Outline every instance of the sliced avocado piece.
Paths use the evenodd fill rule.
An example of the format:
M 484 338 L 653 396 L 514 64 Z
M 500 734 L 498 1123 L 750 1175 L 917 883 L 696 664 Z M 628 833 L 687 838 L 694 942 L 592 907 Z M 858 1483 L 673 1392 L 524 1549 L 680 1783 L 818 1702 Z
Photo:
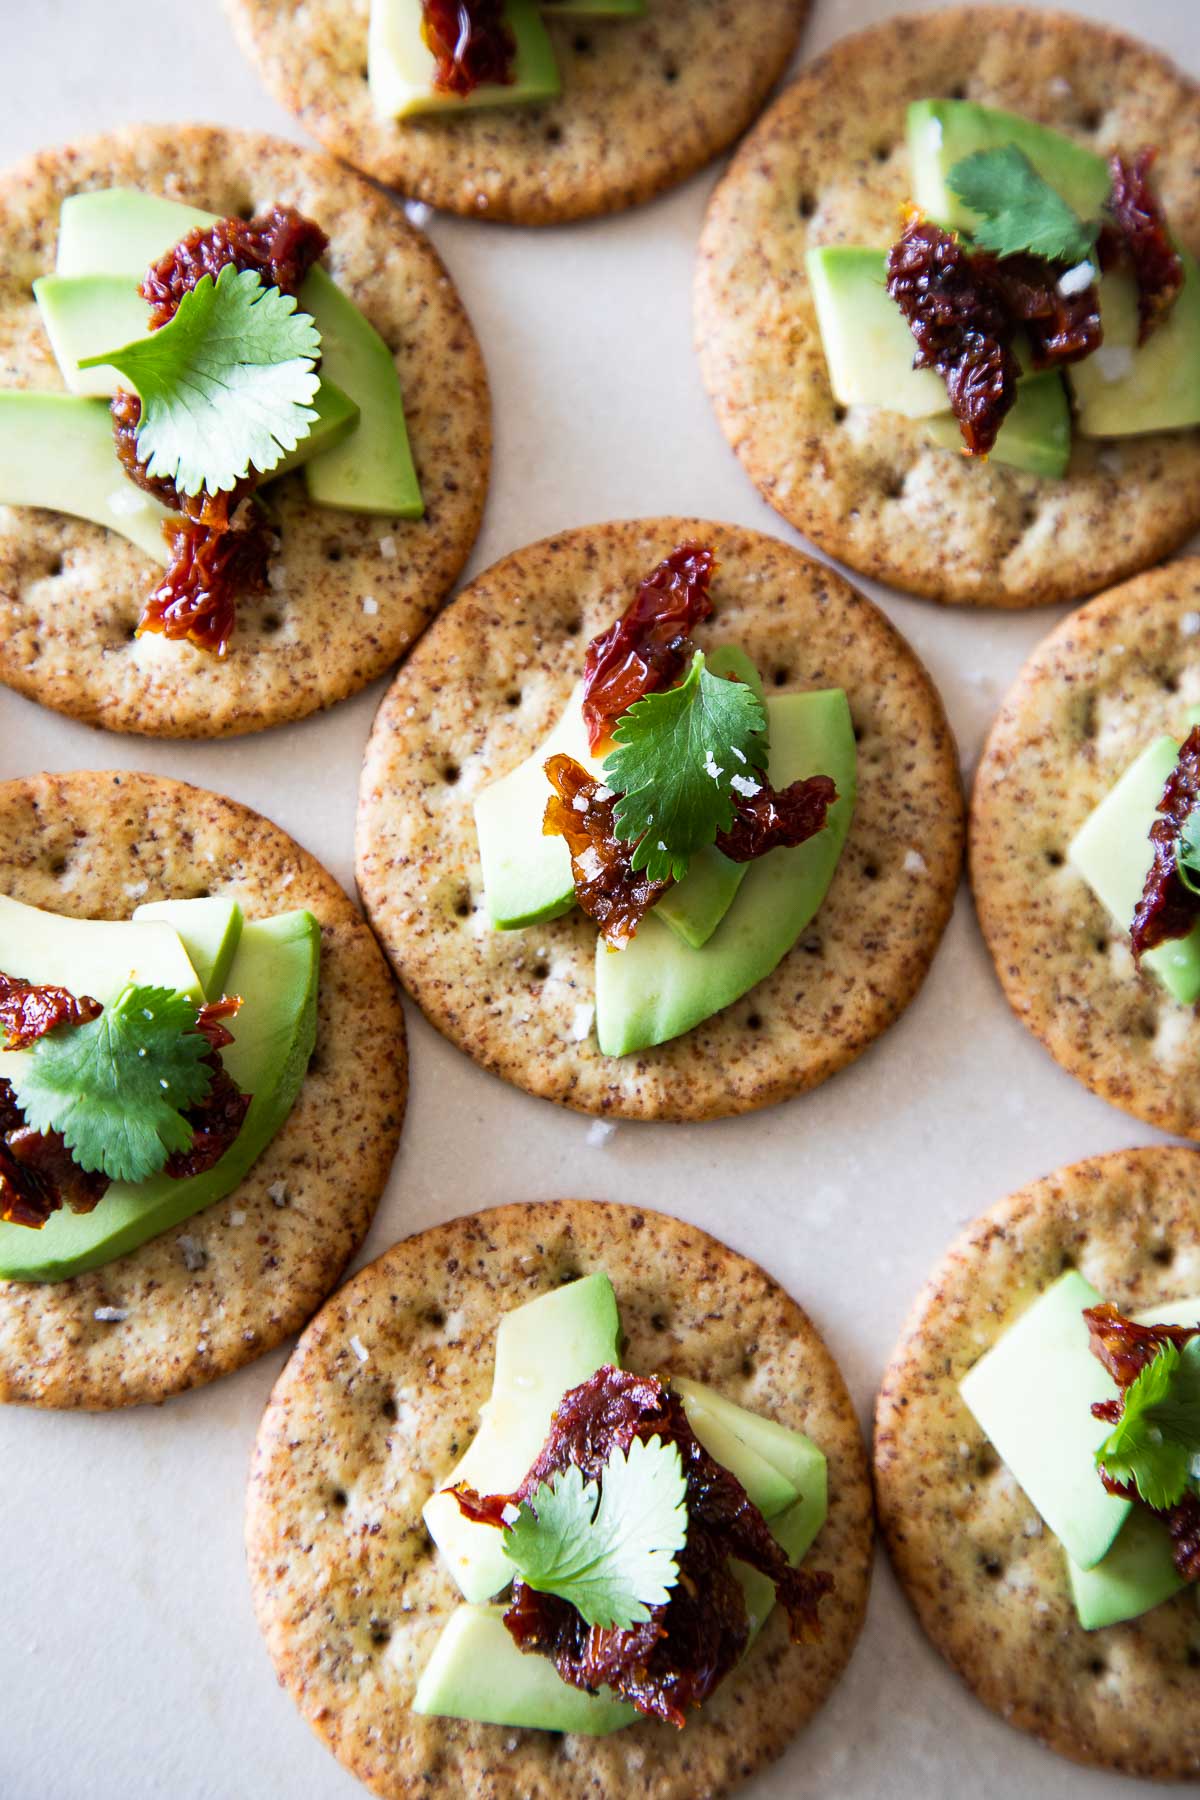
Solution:
M 1002 423 L 989 460 L 1055 480 L 1065 475 L 1071 455 L 1071 410 L 1061 375 L 1055 370 L 1028 375 L 1018 383 L 1015 403 Z M 928 421 L 928 433 L 942 448 L 963 452 L 963 442 L 959 425 L 951 415 Z
M 1153 859 L 1149 835 L 1166 782 L 1178 760 L 1180 744 L 1172 737 L 1162 736 L 1145 749 L 1085 821 L 1068 848 L 1068 860 L 1100 900 L 1122 932 L 1128 933 Z M 1188 936 L 1163 943 L 1143 956 L 1141 965 L 1155 975 L 1181 1005 L 1192 1006 L 1200 999 L 1200 928 L 1198 924 Z M 1190 721 L 1200 721 L 1198 710 Z
M 481 1411 L 479 1431 L 463 1457 L 423 1508 L 423 1519 L 466 1600 L 477 1603 L 491 1598 L 512 1580 L 513 1567 L 504 1553 L 502 1531 L 465 1519 L 448 1488 L 463 1481 L 485 1494 L 512 1492 L 524 1478 L 548 1434 L 552 1415 L 566 1391 L 589 1378 L 600 1367 L 618 1365 L 620 1324 L 611 1281 L 603 1272 L 573 1282 L 503 1314 L 498 1327 L 492 1395 Z
M 600 939 L 596 964 L 596 1024 L 600 1050 L 607 1056 L 623 1055 L 675 1038 L 735 1001 L 771 973 L 814 916 L 830 886 L 850 824 L 856 791 L 856 748 L 848 703 L 841 689 L 768 698 L 769 777 L 777 788 L 817 772 L 832 776 L 839 794 L 824 831 L 797 848 L 776 850 L 750 866 L 736 897 L 720 926 L 701 950 L 691 950 L 650 914 L 624 950 L 611 953 Z
M 436 61 L 424 38 L 422 0 L 372 0 L 368 34 L 369 89 L 376 114 L 385 120 L 432 114 L 455 116 L 465 109 L 512 107 L 555 98 L 562 89 L 556 56 L 535 0 L 506 0 L 502 11 L 517 43 L 511 83 L 483 84 L 464 97 L 437 91 L 434 86 Z
M 459 1605 L 451 1611 L 417 1686 L 412 1709 L 417 1714 L 456 1718 L 496 1725 L 598 1736 L 607 1735 L 636 1721 L 636 1709 L 603 1688 L 594 1696 L 563 1681 L 547 1656 L 520 1651 L 503 1624 L 503 1606 Z
M 948 412 L 946 382 L 932 370 L 912 367 L 917 348 L 906 319 L 886 291 L 886 251 L 853 246 L 831 245 L 814 247 L 807 252 L 806 264 L 834 398 L 843 406 L 876 405 L 910 418 L 927 418 Z
M 827 1465 L 825 1456 L 807 1435 L 735 1404 L 717 1390 L 686 1378 L 673 1378 L 671 1385 L 679 1394 L 691 1421 L 693 1411 L 719 1422 L 729 1437 L 774 1465 L 787 1479 L 801 1504 L 814 1521 L 814 1537 L 827 1511 Z M 728 1444 L 729 1455 L 710 1450 L 725 1466 L 738 1473 L 735 1446 Z M 693 1429 L 701 1435 L 693 1419 Z
M 160 565 L 169 561 L 162 523 L 175 515 L 127 478 L 116 455 L 108 406 L 104 401 L 70 394 L 0 390 L 0 505 L 39 507 L 83 518 L 119 533 Z
M 545 762 L 556 753 L 569 754 L 602 782 L 602 765 L 592 757 L 582 713 L 583 686 L 581 682 L 574 687 L 563 714 L 539 748 L 518 767 L 483 790 L 475 801 L 474 815 L 484 881 L 485 901 L 493 928 L 500 930 L 520 929 L 564 914 L 574 903 L 575 893 L 569 853 L 563 837 L 543 835 L 542 820 L 552 791 L 545 773 Z
M 1106 1493 L 1094 1463 L 1094 1453 L 1111 1429 L 1091 1416 L 1092 1403 L 1116 1398 L 1120 1390 L 1091 1350 L 1083 1312 L 1102 1298 L 1077 1270 L 1070 1270 L 1038 1296 L 959 1383 L 959 1393 L 1010 1472 L 1079 1567 L 1090 1570 L 1105 1557 L 1130 1513 L 1131 1503 Z
M 359 408 L 358 429 L 305 462 L 307 491 L 315 504 L 409 519 L 422 517 L 423 505 L 408 437 L 401 392 L 393 358 L 379 335 L 320 265 L 311 270 L 299 292 L 298 307 L 312 316 L 322 337 L 322 380 L 344 391 Z M 213 225 L 217 215 L 130 189 L 107 189 L 68 196 L 61 207 L 56 271 L 59 276 L 118 276 L 139 282 L 147 267 L 192 229 Z M 115 348 L 119 338 L 93 342 L 91 355 Z
M 134 280 L 122 275 L 65 276 L 55 273 L 34 280 L 33 290 L 41 319 L 65 383 L 70 393 L 110 397 L 121 387 L 130 385 L 108 364 L 80 370 L 79 362 L 94 355 L 115 350 L 149 334 L 149 309 Z
M 922 213 L 944 228 L 970 231 L 979 219 L 951 190 L 946 179 L 956 164 L 975 153 L 1013 145 L 1024 152 L 1037 171 L 1085 221 L 1098 218 L 1110 194 L 1111 181 L 1105 160 L 1061 133 L 1013 113 L 964 100 L 930 98 L 910 103 L 907 116 L 907 137 L 911 163 L 913 202 Z
M 114 1183 L 91 1214 L 55 1213 L 40 1231 L 0 1223 L 0 1279 L 59 1281 L 103 1265 L 176 1226 L 233 1190 L 284 1124 L 300 1090 L 315 1041 L 321 927 L 310 913 L 302 911 L 245 923 L 229 973 L 229 988 L 244 998 L 240 1012 L 228 1024 L 235 1041 L 221 1052 L 225 1068 L 252 1101 L 238 1137 L 220 1161 L 208 1172 L 182 1181 L 159 1175 L 140 1185 Z M 60 981 L 74 992 L 111 1000 L 131 979 L 176 987 L 201 1001 L 200 987 L 175 932 L 163 920 L 111 924 L 63 919 L 71 934 L 52 926 L 33 943 L 24 935 L 13 953 L 7 947 L 14 902 L 0 903 L 0 968 L 34 979 Z M 158 948 L 140 949 L 149 932 Z M 0 1052 L 0 1074 L 6 1057 L 28 1052 Z M 178 979 L 168 975 L 172 955 Z
M 1193 257 L 1177 245 L 1185 270 L 1185 284 L 1169 314 L 1142 346 L 1137 343 L 1139 325 L 1135 284 L 1130 276 L 1117 271 L 1103 276 L 1099 286 L 1103 342 L 1099 350 L 1068 369 L 1080 434 L 1091 438 L 1116 437 L 1182 429 L 1200 424 L 1200 269 Z
M 695 1390 L 699 1384 L 690 1384 L 693 1392 L 686 1394 L 678 1381 L 671 1383 L 680 1394 L 689 1423 L 699 1442 L 719 1464 L 734 1472 L 751 1501 L 768 1521 L 796 1504 L 800 1494 L 788 1477 L 745 1439 L 734 1432 L 719 1411 L 708 1406 Z
M 1066 1555 L 1069 1585 L 1081 1628 L 1092 1631 L 1136 1618 L 1169 1599 L 1186 1585 L 1176 1570 L 1171 1541 L 1164 1523 L 1142 1507 L 1135 1507 L 1106 1555 L 1092 1569 L 1082 1569 Z
M 204 997 L 201 983 L 174 927 L 160 920 L 110 922 L 75 918 L 36 908 L 0 894 L 0 972 L 29 982 L 62 986 L 78 997 L 90 996 L 104 1006 L 111 1004 L 131 982 L 163 987 L 183 993 L 201 1003 Z M 26 1053 L 0 1050 L 0 1077 L 6 1076 L 14 1058 Z
M 162 920 L 175 929 L 200 982 L 204 998 L 209 1001 L 220 1000 L 226 992 L 225 983 L 243 928 L 242 908 L 233 900 L 211 897 L 145 903 L 135 909 L 131 919 L 136 923 L 146 920 Z

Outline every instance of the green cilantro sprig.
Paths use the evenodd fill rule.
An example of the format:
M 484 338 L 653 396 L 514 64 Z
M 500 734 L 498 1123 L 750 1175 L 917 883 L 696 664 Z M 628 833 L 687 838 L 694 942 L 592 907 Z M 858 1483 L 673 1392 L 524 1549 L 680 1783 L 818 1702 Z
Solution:
M 683 878 L 690 856 L 732 825 L 735 781 L 750 791 L 766 761 L 765 708 L 746 683 L 711 675 L 699 650 L 681 684 L 638 701 L 622 717 L 614 733 L 614 748 L 604 762 L 605 781 L 622 797 L 613 816 L 618 837 L 636 843 L 631 863 L 654 881 Z
M 577 1465 L 539 1487 L 506 1532 L 505 1551 L 525 1582 L 537 1591 L 553 1594 L 575 1606 L 589 1626 L 625 1630 L 648 1619 L 650 1607 L 665 1604 L 678 1577 L 677 1555 L 685 1545 L 687 1532 L 686 1485 L 679 1449 L 656 1438 L 632 1441 L 627 1456 L 617 1446 L 607 1461 L 600 1482 L 585 1482 Z
M 87 1172 L 101 1171 L 112 1180 L 139 1183 L 161 1170 L 171 1153 L 189 1148 L 194 1133 L 180 1113 L 206 1098 L 212 1073 L 203 1060 L 210 1050 L 207 1040 L 196 1030 L 196 1007 L 188 998 L 169 989 L 130 984 L 93 1022 L 49 1033 L 16 1060 L 10 1079 L 27 1122 L 38 1132 L 60 1131 L 75 1162 Z
M 134 385 L 143 405 L 137 438 L 138 454 L 151 476 L 168 478 L 186 495 L 229 490 L 253 468 L 266 475 L 308 434 L 317 415 L 310 405 L 320 383 L 313 365 L 320 351 L 320 335 L 310 315 L 296 311 L 296 299 L 262 283 L 258 273 L 225 265 L 215 283 L 206 275 L 183 297 L 173 318 L 161 329 L 125 347 L 80 361 L 80 368 L 111 364 Z
M 1107 1440 L 1096 1452 L 1096 1461 L 1114 1481 L 1133 1484 L 1146 1505 L 1166 1511 L 1181 1500 L 1190 1481 L 1200 1478 L 1200 1339 L 1190 1339 L 1182 1349 L 1167 1343 L 1135 1379 L 1126 1392 L 1123 1416 Z
M 1177 843 L 1176 856 L 1178 874 L 1184 886 L 1193 894 L 1200 894 L 1200 805 L 1193 808 L 1183 823 Z
M 948 172 L 947 182 L 959 199 L 980 217 L 972 232 L 975 243 L 1002 256 L 1025 252 L 1076 266 L 1090 256 L 1100 231 L 1100 221 L 1084 221 L 1038 172 L 1025 152 L 1011 144 L 1001 148 L 979 151 L 956 163 Z

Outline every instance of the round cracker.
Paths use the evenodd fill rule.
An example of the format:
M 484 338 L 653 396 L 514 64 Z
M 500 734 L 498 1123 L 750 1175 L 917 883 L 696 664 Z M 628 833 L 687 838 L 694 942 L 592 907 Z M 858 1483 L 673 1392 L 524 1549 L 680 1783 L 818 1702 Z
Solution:
M 764 497 L 796 528 L 862 573 L 941 602 L 1022 607 L 1086 595 L 1152 564 L 1181 545 L 1200 522 L 1200 432 L 1191 431 L 1096 443 L 1076 437 L 1068 474 L 1057 482 L 931 446 L 922 425 L 878 408 L 840 408 L 833 398 L 804 262 L 809 246 L 838 242 L 886 246 L 895 240 L 912 185 L 905 136 L 905 106 L 921 97 L 958 94 L 1039 120 L 1102 152 L 1160 146 L 1156 175 L 1175 233 L 1193 251 L 1200 250 L 1200 90 L 1160 55 L 1095 23 L 1029 9 L 970 6 L 919 17 L 900 17 L 844 41 L 802 73 L 755 129 L 714 196 L 702 236 L 697 282 L 697 338 L 703 373 L 726 435 Z
M 1135 967 L 1127 929 L 1120 929 L 1066 857 L 1074 834 L 1144 748 L 1162 734 L 1186 736 L 1186 709 L 1200 705 L 1200 663 L 1195 632 L 1200 625 L 1200 559 L 1188 558 L 1145 575 L 1089 602 L 1052 632 L 1026 664 L 995 722 L 976 776 L 971 809 L 971 879 L 979 918 L 1009 1004 L 1063 1067 L 1112 1104 L 1166 1131 L 1200 1139 L 1200 1015 L 1174 1000 L 1154 975 Z
M 596 525 L 543 541 L 503 559 L 460 594 L 406 662 L 381 706 L 367 750 L 359 807 L 357 872 L 365 907 L 402 981 L 434 1025 L 483 1066 L 528 1091 L 583 1111 L 626 1118 L 703 1119 L 749 1111 L 814 1087 L 856 1057 L 904 1010 L 925 977 L 949 915 L 962 863 L 962 798 L 955 746 L 938 696 L 923 666 L 881 612 L 829 569 L 761 533 L 705 521 L 670 518 Z M 702 648 L 733 641 L 755 660 L 771 692 L 842 686 L 849 696 L 859 742 L 859 792 L 853 823 L 832 887 L 812 925 L 772 974 L 740 1001 L 666 1045 L 619 1059 L 602 1057 L 588 1023 L 594 1000 L 595 926 L 578 911 L 522 932 L 494 932 L 486 918 L 472 807 L 476 794 L 530 756 L 562 712 L 582 669 L 585 643 L 624 609 L 640 581 L 675 545 L 690 538 L 714 545 L 720 566 L 712 589 L 716 616 L 695 634 Z
M 114 532 L 52 511 L 0 507 L 0 681 L 47 706 L 111 730 L 163 737 L 216 737 L 250 732 L 307 716 L 355 693 L 396 661 L 436 611 L 467 559 L 481 519 L 490 462 L 490 402 L 482 355 L 454 286 L 433 247 L 384 196 L 330 159 L 267 136 L 199 126 L 135 127 L 35 156 L 0 178 L 0 366 L 6 386 L 60 391 L 63 386 L 30 291 L 32 280 L 53 268 L 59 206 L 66 195 L 121 184 L 232 216 L 290 203 L 314 218 L 329 234 L 328 271 L 386 341 L 400 376 L 412 446 L 426 505 L 425 519 L 413 522 L 310 506 L 301 472 L 270 488 L 283 545 L 273 562 L 271 591 L 242 604 L 233 645 L 223 661 L 186 643 L 132 635 L 159 566 Z
M 367 83 L 367 5 L 328 0 L 225 0 L 238 41 L 274 95 L 321 143 L 372 177 L 443 210 L 526 225 L 553 224 L 628 208 L 680 182 L 728 147 L 753 120 L 792 56 L 807 14 L 809 0 L 761 0 L 750 12 L 730 0 L 650 0 L 645 19 L 545 19 L 562 75 L 562 95 L 553 102 L 396 121 L 376 116 Z
M 1194 1726 L 1200 1701 L 1200 1623 L 1190 1589 L 1131 1623 L 1085 1633 L 1073 1609 L 1061 1546 L 998 1459 L 958 1392 L 959 1380 L 1041 1292 L 1072 1266 L 1124 1310 L 1135 1311 L 1200 1293 L 1200 1161 L 1192 1150 L 1159 1146 L 1103 1156 L 1061 1170 L 1004 1201 L 969 1227 L 930 1276 L 885 1373 L 876 1411 L 875 1468 L 880 1524 L 894 1567 L 924 1629 L 945 1658 L 983 1702 L 1063 1756 L 1140 1776 L 1179 1780 L 1200 1776 L 1200 1746 Z
M 0 856 L 4 891 L 17 900 L 70 916 L 120 919 L 139 903 L 205 894 L 237 900 L 250 919 L 306 907 L 322 925 L 317 1045 L 293 1111 L 234 1192 L 137 1249 L 88 1274 L 55 1283 L 0 1282 L 0 1401 L 100 1409 L 161 1400 L 249 1363 L 300 1328 L 330 1290 L 366 1235 L 388 1176 L 403 1117 L 407 1088 L 405 1033 L 398 997 L 370 931 L 333 877 L 279 828 L 246 807 L 195 787 L 147 774 L 82 772 L 11 781 L 0 785 Z M 107 1307 L 127 1315 L 107 1323 L 96 1314 Z
M 843 1671 L 861 1627 L 870 1577 L 873 1520 L 865 1457 L 853 1406 L 835 1361 L 801 1308 L 760 1268 L 705 1233 L 663 1214 L 608 1203 L 565 1201 L 494 1208 L 415 1235 L 356 1275 L 313 1320 L 277 1383 L 258 1435 L 248 1496 L 247 1549 L 255 1608 L 280 1679 L 327 1747 L 378 1795 L 397 1800 L 446 1784 L 484 1800 L 562 1800 L 636 1791 L 648 1800 L 714 1800 L 778 1757 L 824 1701 Z M 472 1437 L 491 1387 L 495 1328 L 501 1314 L 569 1280 L 601 1270 L 613 1279 L 631 1370 L 691 1376 L 813 1438 L 829 1462 L 830 1512 L 809 1561 L 835 1577 L 816 1643 L 793 1646 L 777 1611 L 746 1660 L 680 1733 L 644 1721 L 605 1740 L 501 1728 L 411 1713 L 415 1685 L 458 1594 L 421 1523 L 421 1507 Z

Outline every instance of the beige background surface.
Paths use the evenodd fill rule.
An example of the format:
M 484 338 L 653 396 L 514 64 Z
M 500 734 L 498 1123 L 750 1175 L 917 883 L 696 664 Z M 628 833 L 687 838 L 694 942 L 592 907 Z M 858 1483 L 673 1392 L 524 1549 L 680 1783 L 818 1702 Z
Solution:
M 759 1116 L 692 1128 L 625 1125 L 596 1145 L 588 1121 L 513 1092 L 460 1057 L 411 1010 L 412 1108 L 392 1183 L 365 1250 L 372 1257 L 406 1231 L 476 1206 L 576 1191 L 676 1210 L 763 1262 L 802 1302 L 839 1356 L 864 1416 L 912 1295 L 959 1225 L 1009 1191 L 1073 1158 L 1153 1138 L 1060 1072 L 1007 1011 L 964 896 L 929 983 L 904 1020 L 854 1067 L 814 1094 Z M 6 1512 L 0 1652 L 6 1674 L 0 1788 L 4 1800 L 351 1800 L 359 1790 L 318 1745 L 275 1683 L 251 1613 L 241 1547 L 242 1490 L 255 1427 L 281 1353 L 202 1393 L 130 1418 L 57 1418 L 0 1413 Z M 690 289 L 695 244 L 713 170 L 651 208 L 600 224 L 537 235 L 434 219 L 430 232 L 460 285 L 488 357 L 496 404 L 496 477 L 474 569 L 551 530 L 601 517 L 684 510 L 789 534 L 757 497 L 720 436 L 691 354 Z M 747 1790 L 754 1800 L 1007 1800 L 1014 1791 L 1047 1800 L 1129 1800 L 1146 1789 L 1063 1765 L 974 1704 L 924 1641 L 881 1564 L 865 1638 L 834 1700 L 782 1764 Z M 6 104 L 0 115 L 0 161 L 46 142 L 156 111 L 295 133 L 237 56 L 214 0 L 171 0 L 153 12 L 132 0 L 0 0 Z M 288 731 L 206 748 L 109 740 L 0 692 L 0 777 L 79 765 L 155 768 L 232 794 L 276 819 L 349 883 L 358 762 L 379 691 Z M 884 593 L 882 601 L 939 680 L 968 766 L 1019 662 L 1060 613 L 961 616 Z M 1192 0 L 1145 0 L 1136 27 L 1200 73 L 1200 22 Z M 896 9 L 882 0 L 817 0 L 805 53 Z M 1083 9 L 1116 23 L 1130 16 L 1122 0 L 1093 0 Z

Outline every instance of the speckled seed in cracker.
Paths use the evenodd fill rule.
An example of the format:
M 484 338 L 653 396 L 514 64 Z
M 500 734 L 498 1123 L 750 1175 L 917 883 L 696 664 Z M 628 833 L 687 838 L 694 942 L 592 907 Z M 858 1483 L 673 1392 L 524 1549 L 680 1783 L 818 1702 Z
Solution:
M 838 1366 L 802 1309 L 761 1269 L 706 1234 L 665 1215 L 609 1203 L 566 1201 L 496 1208 L 417 1234 L 360 1272 L 314 1319 L 275 1388 L 259 1432 L 247 1500 L 247 1551 L 256 1613 L 280 1679 L 312 1727 L 340 1760 L 384 1800 L 409 1800 L 430 1790 L 502 1800 L 586 1800 L 635 1792 L 646 1800 L 718 1800 L 778 1756 L 824 1702 L 846 1665 L 865 1613 L 872 1547 L 871 1499 L 858 1424 Z M 466 1446 L 491 1387 L 496 1324 L 501 1314 L 565 1282 L 600 1270 L 612 1278 L 627 1342 L 623 1365 L 638 1371 L 689 1375 L 813 1438 L 829 1460 L 830 1509 L 810 1561 L 835 1575 L 818 1642 L 793 1647 L 777 1612 L 747 1658 L 681 1733 L 646 1721 L 601 1740 L 414 1715 L 410 1709 L 416 1683 L 459 1592 L 434 1553 L 419 1515 L 426 1499 Z
M 74 917 L 123 919 L 141 902 L 206 894 L 238 901 L 249 919 L 306 907 L 322 925 L 317 1045 L 295 1108 L 236 1190 L 175 1228 L 89 1274 L 54 1283 L 0 1282 L 0 1401 L 97 1410 L 161 1400 L 249 1363 L 299 1329 L 317 1308 L 365 1237 L 388 1176 L 403 1118 L 408 1076 L 403 1017 L 386 965 L 360 915 L 325 869 L 280 829 L 250 809 L 200 789 L 147 774 L 82 772 L 0 783 L 0 889 L 18 901 Z
M 273 94 L 328 148 L 371 176 L 426 203 L 467 216 L 542 225 L 608 213 L 640 203 L 683 180 L 725 149 L 752 121 L 795 50 L 808 10 L 808 0 L 760 0 L 749 10 L 737 0 L 649 0 L 645 19 L 545 19 L 562 73 L 562 96 L 551 103 L 395 121 L 375 115 L 366 83 L 368 6 L 336 0 L 224 0 L 238 40 Z
M 705 521 L 669 518 L 587 527 L 531 546 L 501 561 L 466 588 L 422 640 L 384 699 L 368 747 L 361 787 L 357 836 L 358 876 L 365 907 L 403 983 L 436 1027 L 484 1067 L 536 1094 L 599 1116 L 701 1120 L 755 1109 L 814 1087 L 861 1054 L 903 1011 L 929 969 L 953 902 L 962 858 L 962 798 L 955 746 L 937 694 L 923 666 L 880 611 L 827 568 L 762 534 Z M 853 824 L 832 886 L 811 926 L 770 977 L 731 1007 L 665 1046 L 618 1059 L 601 1057 L 591 1028 L 596 927 L 578 911 L 521 932 L 494 932 L 487 919 L 472 808 L 476 794 L 529 756 L 562 711 L 581 670 L 587 640 L 623 610 L 642 576 L 687 538 L 714 544 L 720 566 L 712 588 L 716 614 L 696 635 L 702 647 L 736 642 L 756 661 L 769 692 L 845 687 L 858 735 L 858 795 Z
M 971 880 L 979 917 L 1004 991 L 1015 1012 L 1068 1071 L 1113 1104 L 1166 1131 L 1200 1139 L 1200 1016 L 1176 1001 L 1151 972 L 1135 968 L 1127 931 L 1121 931 L 1067 858 L 1070 843 L 1085 820 L 1150 741 L 1165 734 L 1184 736 L 1186 709 L 1200 705 L 1200 664 L 1196 632 L 1200 619 L 1200 558 L 1169 564 L 1096 598 L 1064 621 L 1034 652 L 1002 706 L 976 776 L 971 811 Z
M 919 97 L 954 96 L 1013 110 L 1066 133 L 1102 153 L 1159 147 L 1156 175 L 1173 231 L 1193 252 L 1200 251 L 1200 89 L 1160 54 L 1092 22 L 1027 8 L 970 6 L 896 19 L 844 41 L 802 72 L 748 138 L 713 198 L 701 240 L 696 287 L 696 332 L 703 373 L 727 437 L 763 496 L 792 524 L 855 570 L 945 603 L 1023 607 L 1084 596 L 1145 568 L 1180 546 L 1200 524 L 1200 431 L 1095 442 L 1076 438 L 1068 475 L 1057 482 L 928 446 L 920 424 L 874 408 L 841 409 L 833 398 L 804 265 L 809 246 L 837 242 L 888 247 L 900 233 L 902 207 L 912 197 L 904 109 Z
M 881 1530 L 900 1581 L 933 1643 L 985 1704 L 1062 1755 L 1127 1774 L 1177 1781 L 1200 1777 L 1200 1635 L 1195 1592 L 1189 1589 L 1135 1621 L 1089 1633 L 1080 1627 L 1070 1595 L 1062 1549 L 996 1455 L 958 1393 L 958 1381 L 1065 1267 L 1077 1267 L 1101 1294 L 1133 1313 L 1200 1293 L 1200 1154 L 1180 1147 L 1154 1147 L 1084 1161 L 1034 1184 L 981 1216 L 946 1254 L 919 1297 L 884 1376 L 876 1411 L 875 1471 Z
M 51 511 L 0 506 L 0 681 L 40 703 L 110 730 L 162 737 L 217 737 L 249 732 L 304 717 L 354 694 L 396 661 L 439 607 L 468 557 L 483 512 L 491 450 L 490 404 L 483 358 L 454 286 L 432 246 L 385 197 L 330 159 L 266 136 L 200 126 L 133 127 L 33 157 L 0 177 L 0 378 L 7 387 L 62 389 L 32 294 L 32 280 L 53 268 L 59 205 L 74 191 L 124 185 L 224 214 L 248 214 L 281 203 L 296 206 L 323 226 L 332 242 L 324 260 L 331 274 L 384 338 L 395 358 L 427 513 L 418 523 L 310 506 L 301 474 L 285 478 L 270 489 L 282 539 L 268 594 L 243 603 L 232 648 L 224 661 L 182 642 L 132 635 L 158 568 L 132 545 L 104 528 Z

